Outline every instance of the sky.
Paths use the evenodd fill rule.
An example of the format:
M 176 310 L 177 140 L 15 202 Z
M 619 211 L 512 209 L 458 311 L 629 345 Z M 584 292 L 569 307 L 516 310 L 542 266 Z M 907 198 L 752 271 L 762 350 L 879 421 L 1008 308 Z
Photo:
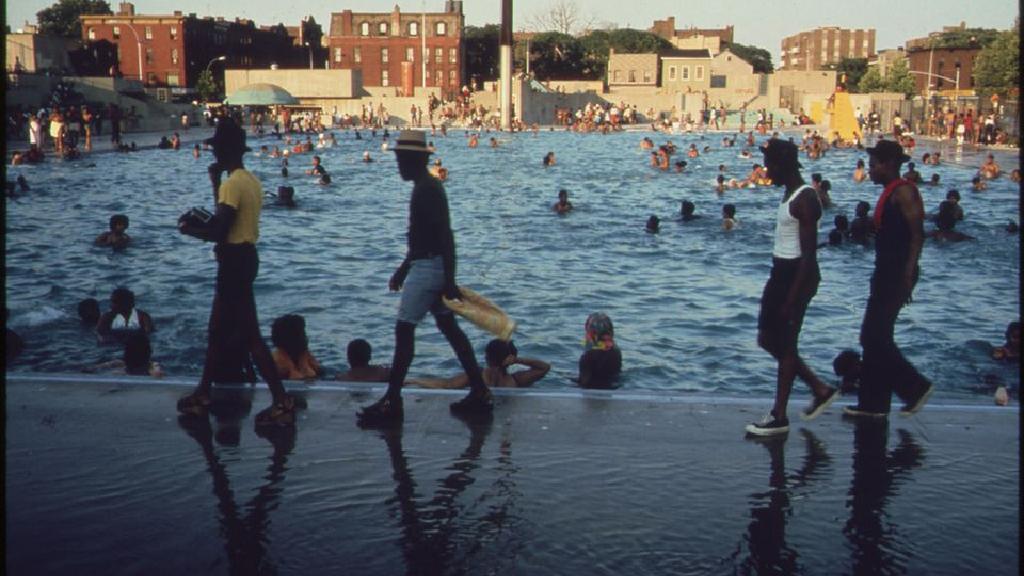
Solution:
M 733 24 L 736 42 L 753 45 L 769 50 L 777 65 L 782 38 L 821 26 L 876 29 L 876 50 L 896 48 L 906 41 L 963 21 L 970 27 L 1009 29 L 1019 14 L 1018 2 L 1014 0 L 851 0 L 843 4 L 834 0 L 721 0 L 683 3 L 677 0 L 636 0 L 624 14 L 622 0 L 564 0 L 573 3 L 600 27 L 609 24 L 640 29 L 648 29 L 655 20 L 675 16 L 676 27 L 718 28 Z M 405 11 L 443 11 L 444 0 L 288 0 L 135 0 L 136 14 L 170 14 L 175 10 L 198 15 L 248 18 L 260 25 L 282 23 L 293 25 L 309 14 L 326 27 L 329 23 L 331 11 L 345 10 L 383 12 L 391 10 L 397 4 Z M 35 13 L 53 4 L 55 0 L 7 0 L 6 21 L 14 31 L 26 22 L 35 24 Z M 501 0 L 463 0 L 467 26 L 499 22 Z M 513 30 L 530 30 L 529 22 L 549 8 L 557 0 L 513 0 Z M 116 12 L 119 0 L 106 0 Z

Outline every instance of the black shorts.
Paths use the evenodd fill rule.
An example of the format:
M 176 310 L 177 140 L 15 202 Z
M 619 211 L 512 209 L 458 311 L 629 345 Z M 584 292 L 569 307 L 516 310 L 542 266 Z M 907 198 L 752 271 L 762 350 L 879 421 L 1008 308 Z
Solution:
M 798 296 L 789 322 L 784 322 L 781 318 L 781 312 L 797 274 L 800 260 L 774 258 L 771 273 L 762 295 L 758 320 L 758 329 L 762 346 L 771 352 L 775 357 L 797 349 L 797 341 L 808 304 L 815 295 L 820 281 L 820 275 L 817 265 Z

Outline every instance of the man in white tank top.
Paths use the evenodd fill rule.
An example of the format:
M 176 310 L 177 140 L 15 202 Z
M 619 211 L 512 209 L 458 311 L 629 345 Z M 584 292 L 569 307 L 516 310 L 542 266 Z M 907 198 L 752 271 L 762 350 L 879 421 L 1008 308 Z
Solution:
M 768 436 L 788 433 L 787 405 L 794 379 L 797 375 L 810 386 L 814 396 L 811 405 L 803 411 L 802 417 L 809 420 L 820 415 L 838 395 L 839 391 L 821 381 L 799 356 L 797 342 L 806 308 L 816 293 L 820 278 L 816 256 L 818 222 L 822 211 L 816 192 L 805 183 L 799 171 L 798 148 L 791 142 L 772 138 L 762 149 L 768 176 L 776 187 L 783 186 L 786 192 L 778 209 L 773 252 L 773 267 L 762 296 L 758 325 L 758 344 L 778 360 L 778 378 L 775 402 L 771 411 L 762 421 L 748 425 L 745 430 L 751 436 Z

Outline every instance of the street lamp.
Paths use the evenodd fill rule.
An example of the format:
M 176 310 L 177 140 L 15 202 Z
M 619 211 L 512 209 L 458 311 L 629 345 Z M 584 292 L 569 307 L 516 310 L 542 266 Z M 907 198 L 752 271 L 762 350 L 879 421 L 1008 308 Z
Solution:
M 140 38 L 130 22 L 123 22 L 116 20 L 107 21 L 110 24 L 125 24 L 129 29 L 131 31 L 137 42 L 138 54 L 138 73 L 140 82 L 145 83 L 143 77 L 142 50 L 142 46 Z
M 224 55 L 221 55 L 210 60 L 206 67 L 205 66 L 205 71 L 210 71 L 210 69 L 213 63 L 217 61 L 224 61 L 228 58 Z
M 303 41 L 303 45 L 309 48 L 309 69 L 312 70 L 314 69 L 313 54 L 313 47 L 311 42 L 307 41 Z

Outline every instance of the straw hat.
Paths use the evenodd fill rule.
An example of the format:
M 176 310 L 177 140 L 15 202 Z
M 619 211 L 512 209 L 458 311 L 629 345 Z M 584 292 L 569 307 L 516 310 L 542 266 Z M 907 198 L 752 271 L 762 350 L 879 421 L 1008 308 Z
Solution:
M 395 152 L 403 151 L 410 152 L 418 152 L 428 154 L 434 152 L 427 145 L 426 132 L 417 130 L 402 130 L 397 139 L 395 145 L 388 147 Z

